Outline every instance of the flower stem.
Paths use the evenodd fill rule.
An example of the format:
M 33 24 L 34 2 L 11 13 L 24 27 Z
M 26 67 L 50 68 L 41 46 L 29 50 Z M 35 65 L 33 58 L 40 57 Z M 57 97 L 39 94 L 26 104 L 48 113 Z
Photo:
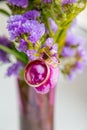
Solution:
M 16 51 L 6 47 L 7 46 L 0 45 L 0 49 L 8 53 L 13 55 L 18 59 L 26 64 L 27 62 L 28 64 L 28 60 L 22 56 L 20 52 Z
M 0 13 L 1 13 L 9 17 L 10 15 L 6 10 L 2 9 L 0 9 Z

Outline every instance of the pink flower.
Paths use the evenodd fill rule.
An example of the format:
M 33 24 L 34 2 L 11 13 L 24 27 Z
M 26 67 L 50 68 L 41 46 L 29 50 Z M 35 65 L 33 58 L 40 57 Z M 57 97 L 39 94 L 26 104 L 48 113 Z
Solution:
M 25 79 L 25 80 L 29 86 L 34 87 L 34 89 L 35 89 L 37 93 L 44 94 L 48 93 L 52 87 L 53 89 L 57 84 L 59 72 L 59 68 L 58 66 L 54 66 L 49 63 L 44 61 L 45 60 L 40 59 L 36 59 L 38 60 L 35 60 L 31 62 L 26 66 L 24 75 Z

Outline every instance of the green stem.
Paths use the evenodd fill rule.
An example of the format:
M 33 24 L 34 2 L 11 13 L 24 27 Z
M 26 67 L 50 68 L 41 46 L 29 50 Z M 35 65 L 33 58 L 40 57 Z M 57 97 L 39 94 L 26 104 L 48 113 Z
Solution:
M 7 46 L 0 45 L 0 49 L 8 53 L 13 55 L 18 59 L 25 63 L 29 62 L 26 60 L 28 59 L 23 58 L 20 53 L 11 49 L 6 47 Z
M 6 10 L 2 9 L 0 9 L 0 13 L 1 13 L 9 17 L 10 15 Z

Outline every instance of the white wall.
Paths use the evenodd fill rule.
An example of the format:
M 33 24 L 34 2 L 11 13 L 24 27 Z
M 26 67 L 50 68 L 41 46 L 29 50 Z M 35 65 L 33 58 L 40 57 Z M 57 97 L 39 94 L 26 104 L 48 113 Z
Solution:
M 0 69 L 0 130 L 19 130 L 19 116 L 17 102 L 17 89 L 15 84 L 15 80 L 14 77 L 11 77 L 9 78 L 5 76 L 6 72 L 7 65 L 3 65 L 3 67 L 1 64 Z M 0 36 L 7 35 L 8 35 L 6 28 L 6 24 L 7 18 L 6 16 L 2 16 L 0 13 Z M 0 1 L 0 8 L 6 8 L 7 10 L 7 8 L 4 3 L 3 5 Z
M 72 82 L 65 80 L 61 75 L 57 88 L 56 98 L 55 107 L 55 130 L 87 130 L 87 68 L 86 68 L 82 75 L 78 75 L 76 79 Z M 0 130 L 19 130 L 19 118 L 17 102 L 17 90 L 15 86 L 15 80 L 13 77 L 9 78 L 4 76 L 5 75 L 7 66 L 6 65 L 2 66 L 4 67 L 0 66 Z M 5 28 L 7 18 L 0 15 L 0 35 L 6 34 L 7 36 L 7 32 Z M 87 32 L 85 32 L 85 34 L 78 29 L 77 28 L 77 32 L 85 37 L 87 36 Z M 0 7 L 4 7 L 6 8 L 3 3 L 2 5 L 0 2 Z M 79 21 L 79 25 L 81 25 L 83 23 Z M 87 21 L 86 20 L 84 17 L 83 21 Z M 86 25 L 85 28 L 87 27 Z M 79 18 L 80 20 L 80 17 Z

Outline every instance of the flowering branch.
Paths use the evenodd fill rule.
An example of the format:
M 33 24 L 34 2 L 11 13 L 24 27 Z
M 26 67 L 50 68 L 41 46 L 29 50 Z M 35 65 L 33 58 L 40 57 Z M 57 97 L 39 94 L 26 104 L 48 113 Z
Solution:
M 17 60 L 17 63 L 13 64 L 8 70 L 8 76 L 9 76 L 14 73 L 11 72 L 16 72 L 15 74 L 19 75 L 21 73 L 17 73 L 20 71 L 21 65 L 22 67 L 22 71 L 24 71 L 24 78 L 28 85 L 31 86 L 35 87 L 36 92 L 43 94 L 47 93 L 52 88 L 56 85 L 58 76 L 59 74 L 59 59 L 60 57 L 61 65 L 60 69 L 63 74 L 71 79 L 73 76 L 75 72 L 83 70 L 83 69 L 87 62 L 87 54 L 84 47 L 84 42 L 83 38 L 77 36 L 73 33 L 72 28 L 74 28 L 76 24 L 75 19 L 78 14 L 83 10 L 84 10 L 87 4 L 87 0 L 22 0 L 18 1 L 14 0 L 7 0 L 7 4 L 9 8 L 11 11 L 11 15 L 9 14 L 5 11 L 1 9 L 0 11 L 5 14 L 5 15 L 10 16 L 7 22 L 7 27 L 10 37 L 11 42 L 10 40 L 9 42 L 6 38 L 1 38 L 0 41 L 0 54 L 1 61 L 5 62 L 9 62 L 9 55 L 7 54 L 11 54 L 15 56 Z M 23 68 L 24 65 L 25 69 Z M 56 77 L 55 75 L 56 72 Z

